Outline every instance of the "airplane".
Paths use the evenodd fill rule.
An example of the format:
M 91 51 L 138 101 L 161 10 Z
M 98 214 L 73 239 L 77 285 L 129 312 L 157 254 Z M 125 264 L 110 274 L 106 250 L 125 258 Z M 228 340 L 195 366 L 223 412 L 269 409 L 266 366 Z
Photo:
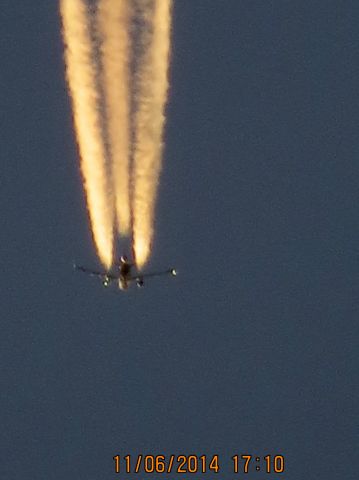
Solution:
M 166 275 L 177 276 L 177 270 L 173 268 L 164 271 L 148 273 L 139 273 L 135 275 L 131 275 L 131 270 L 135 265 L 129 261 L 127 257 L 124 255 L 120 257 L 120 261 L 118 265 L 119 272 L 114 274 L 110 272 L 104 272 L 94 271 L 85 267 L 74 264 L 75 269 L 96 277 L 100 278 L 104 287 L 109 287 L 112 283 L 117 282 L 118 288 L 121 290 L 127 290 L 129 286 L 134 281 L 138 287 L 143 287 L 145 278 Z

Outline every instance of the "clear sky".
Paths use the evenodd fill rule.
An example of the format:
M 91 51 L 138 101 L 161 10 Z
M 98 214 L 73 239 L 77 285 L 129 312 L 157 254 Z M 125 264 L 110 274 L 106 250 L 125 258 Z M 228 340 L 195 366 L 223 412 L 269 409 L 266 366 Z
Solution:
M 358 424 L 358 165 L 359 3 L 353 0 L 175 0 L 174 5 L 172 54 L 164 168 L 160 186 L 153 255 L 148 268 L 178 267 L 179 277 L 154 279 L 146 288 L 116 295 L 102 288 L 100 282 L 72 271 L 72 261 L 99 268 L 90 238 L 65 79 L 57 1 L 3 0 L 1 7 L 0 78 L 2 175 L 0 180 L 1 214 L 0 457 L 1 479 L 68 479 L 161 478 L 278 479 L 355 479 Z M 220 473 L 201 475 L 115 475 L 113 455 L 140 454 L 219 454 Z M 262 458 L 258 465 L 253 459 L 248 475 L 233 475 L 230 457 L 248 453 Z M 286 471 L 282 476 L 264 473 L 263 455 L 284 454 Z

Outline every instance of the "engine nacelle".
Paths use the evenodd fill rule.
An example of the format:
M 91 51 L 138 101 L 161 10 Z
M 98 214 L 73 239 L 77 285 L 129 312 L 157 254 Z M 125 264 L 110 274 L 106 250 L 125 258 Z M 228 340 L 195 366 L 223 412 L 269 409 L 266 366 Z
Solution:
M 138 288 L 142 288 L 144 285 L 144 280 L 142 278 L 138 278 L 136 281 L 136 284 Z

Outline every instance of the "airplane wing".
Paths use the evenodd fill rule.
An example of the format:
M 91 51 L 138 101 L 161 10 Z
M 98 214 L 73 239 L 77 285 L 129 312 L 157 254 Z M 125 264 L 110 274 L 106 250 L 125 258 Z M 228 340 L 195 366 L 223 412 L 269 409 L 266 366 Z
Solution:
M 74 264 L 74 268 L 77 270 L 81 271 L 91 276 L 95 276 L 101 279 L 102 280 L 107 280 L 108 282 L 116 280 L 120 277 L 106 272 L 101 272 L 88 269 L 85 267 Z
M 170 269 L 164 271 L 156 272 L 151 272 L 137 275 L 129 277 L 129 281 L 135 281 L 139 284 L 137 285 L 143 284 L 144 279 L 146 278 L 159 276 L 166 275 L 171 275 L 176 276 L 177 272 L 174 268 L 170 268 Z

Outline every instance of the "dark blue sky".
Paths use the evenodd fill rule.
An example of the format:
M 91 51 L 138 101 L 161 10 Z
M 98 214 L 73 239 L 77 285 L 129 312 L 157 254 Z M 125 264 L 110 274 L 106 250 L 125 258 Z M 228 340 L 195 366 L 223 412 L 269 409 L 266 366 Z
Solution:
M 176 266 L 181 274 L 174 280 L 156 279 L 144 289 L 117 295 L 103 290 L 96 281 L 72 272 L 72 260 L 98 267 L 89 233 L 65 81 L 57 1 L 3 1 L 0 16 L 2 31 L 0 49 L 1 60 L 1 228 L 0 445 L 1 479 L 78 479 L 147 478 L 143 475 L 115 475 L 112 457 L 117 454 L 220 454 L 220 474 L 183 475 L 179 478 L 261 479 L 356 479 L 354 456 L 357 451 L 358 292 L 358 166 L 359 5 L 357 1 L 309 0 L 175 0 L 171 81 L 163 172 L 160 187 L 154 250 L 149 268 Z M 235 476 L 230 470 L 232 454 L 281 454 L 285 455 L 286 471 L 282 476 L 261 472 Z M 174 474 L 147 477 L 178 478 Z

